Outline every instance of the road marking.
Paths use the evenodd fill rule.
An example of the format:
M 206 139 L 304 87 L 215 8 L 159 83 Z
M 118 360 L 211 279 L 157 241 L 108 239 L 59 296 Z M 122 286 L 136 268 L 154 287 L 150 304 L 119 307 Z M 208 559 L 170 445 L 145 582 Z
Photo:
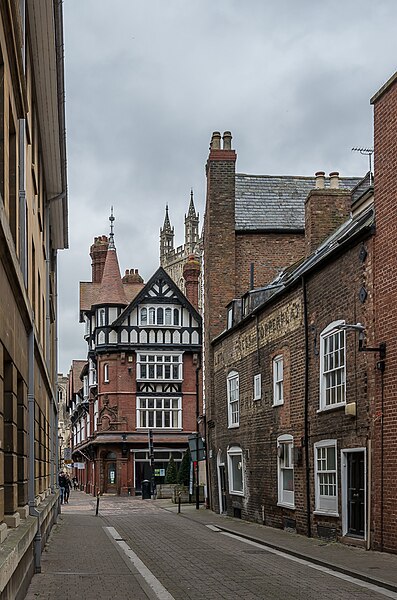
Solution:
M 206 525 L 206 527 L 215 532 L 219 532 L 222 530 L 220 529 L 214 525 L 208 524 L 210 525 Z
M 111 527 L 103 527 L 109 534 L 113 540 L 123 551 L 138 571 L 148 584 L 155 594 L 158 600 L 175 600 L 174 598 L 166 589 L 154 575 L 139 558 L 122 538 L 115 528 Z
M 221 531 L 221 534 L 261 549 L 265 552 L 271 553 L 275 555 L 280 556 L 289 560 L 306 566 L 356 585 L 393 599 L 397 600 L 397 593 L 382 587 L 376 585 L 330 569 L 326 567 L 312 563 L 308 561 L 269 547 L 227 532 Z

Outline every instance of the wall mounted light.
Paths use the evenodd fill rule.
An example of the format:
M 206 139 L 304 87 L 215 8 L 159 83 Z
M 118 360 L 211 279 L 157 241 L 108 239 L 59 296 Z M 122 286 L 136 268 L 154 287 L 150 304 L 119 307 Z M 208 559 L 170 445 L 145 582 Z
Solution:
M 377 368 L 381 371 L 385 371 L 386 346 L 386 342 L 382 342 L 376 347 L 369 347 L 364 345 L 365 330 L 365 326 L 359 322 L 355 324 L 342 324 L 336 327 L 339 330 L 350 330 L 358 332 L 359 339 L 358 350 L 360 352 L 366 352 L 379 353 L 379 359 L 380 359 L 377 363 Z

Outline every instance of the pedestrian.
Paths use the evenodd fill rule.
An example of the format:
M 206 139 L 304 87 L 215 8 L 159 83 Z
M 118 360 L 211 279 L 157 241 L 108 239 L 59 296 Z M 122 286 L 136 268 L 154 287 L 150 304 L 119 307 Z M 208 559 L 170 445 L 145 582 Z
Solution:
M 64 504 L 65 500 L 66 486 L 66 476 L 65 474 L 62 470 L 59 474 L 58 479 L 58 483 L 60 491 L 60 498 L 61 504 Z
M 73 489 L 76 490 L 78 489 L 78 480 L 76 476 L 73 479 Z
M 68 503 L 71 487 L 72 489 L 72 484 L 70 478 L 68 474 L 65 474 L 65 503 Z

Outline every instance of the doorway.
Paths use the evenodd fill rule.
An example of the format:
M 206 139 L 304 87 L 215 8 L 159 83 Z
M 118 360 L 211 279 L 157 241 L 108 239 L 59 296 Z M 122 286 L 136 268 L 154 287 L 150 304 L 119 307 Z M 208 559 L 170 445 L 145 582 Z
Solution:
M 104 492 L 111 494 L 117 494 L 117 466 L 116 453 L 110 452 L 106 457 L 104 464 Z
M 343 477 L 342 481 L 343 503 L 343 529 L 344 535 L 364 539 L 366 535 L 366 458 L 365 449 L 359 448 L 360 449 L 342 450 L 342 461 Z
M 221 452 L 219 450 L 217 459 L 218 475 L 218 482 L 219 504 L 219 511 L 221 515 L 227 512 L 227 507 L 226 484 L 226 476 L 225 465 L 222 459 Z

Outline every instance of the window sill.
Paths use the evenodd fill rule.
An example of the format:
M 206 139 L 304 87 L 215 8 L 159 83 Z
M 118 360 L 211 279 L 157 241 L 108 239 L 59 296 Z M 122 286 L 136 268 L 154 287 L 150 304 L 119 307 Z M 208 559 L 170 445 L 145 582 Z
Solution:
M 318 510 L 316 510 L 312 512 L 314 515 L 323 516 L 335 517 L 339 517 L 339 513 L 337 512 L 329 512 Z
M 272 404 L 272 407 L 276 407 L 285 405 L 284 404 L 284 400 L 283 402 L 275 403 Z
M 228 429 L 232 429 L 237 428 L 239 427 L 239 423 L 237 424 L 228 425 Z
M 232 495 L 238 496 L 240 497 L 244 497 L 244 495 L 245 495 L 243 491 L 242 492 L 238 491 L 235 491 L 229 490 L 229 494 Z
M 325 413 L 334 411 L 342 409 L 344 409 L 346 405 L 346 402 L 342 403 L 320 408 L 315 412 L 320 413 Z
M 277 502 L 277 506 L 284 508 L 285 508 L 289 509 L 294 510 L 296 509 L 295 504 L 289 504 L 281 502 Z
M 153 427 L 137 427 L 136 430 L 138 432 L 146 432 L 150 430 L 153 430 L 157 432 L 182 432 L 184 428 L 180 427 L 172 428 L 159 427 L 155 427 L 151 426 Z

